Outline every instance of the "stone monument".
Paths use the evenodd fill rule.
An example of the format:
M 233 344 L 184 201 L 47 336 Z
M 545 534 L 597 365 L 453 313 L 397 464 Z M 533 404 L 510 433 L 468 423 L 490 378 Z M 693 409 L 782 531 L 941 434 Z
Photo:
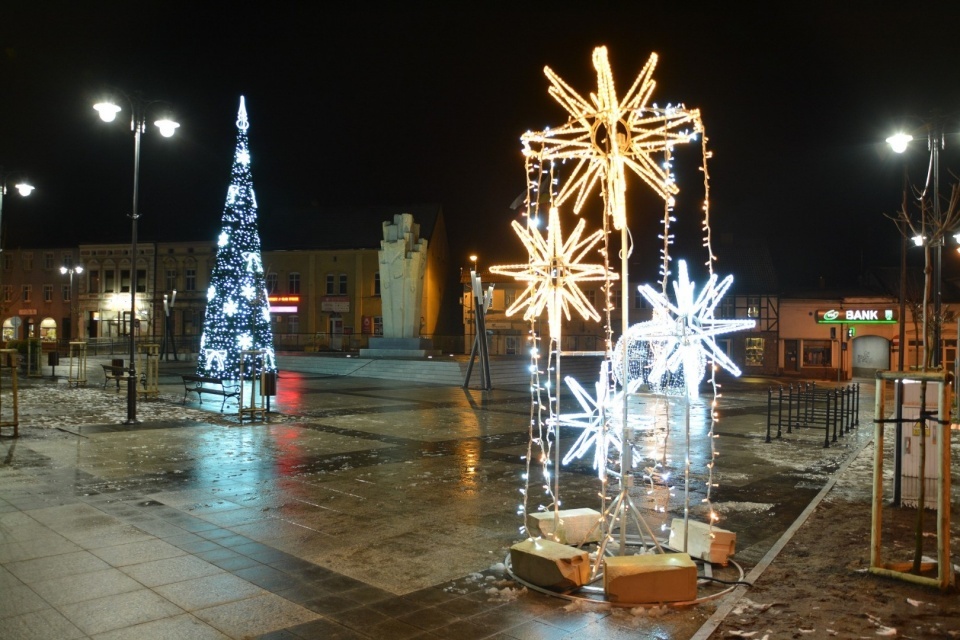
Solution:
M 419 224 L 415 223 L 411 214 L 404 213 L 395 215 L 392 223 L 388 221 L 383 222 L 383 237 L 378 255 L 379 263 L 383 335 L 369 338 L 369 348 L 360 350 L 360 357 L 396 356 L 419 357 L 439 354 L 432 347 L 432 341 L 420 336 L 421 306 L 427 261 L 427 240 L 419 237 Z

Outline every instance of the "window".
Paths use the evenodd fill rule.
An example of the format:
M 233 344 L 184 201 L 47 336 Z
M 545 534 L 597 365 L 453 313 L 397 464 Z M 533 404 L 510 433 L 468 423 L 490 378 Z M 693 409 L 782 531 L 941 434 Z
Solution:
M 746 350 L 745 361 L 745 366 L 763 366 L 764 354 L 765 338 L 746 338 L 745 345 Z
M 24 271 L 32 270 L 33 264 L 33 256 L 32 252 L 25 252 L 21 254 L 22 258 L 22 267 Z
M 136 269 L 136 291 L 140 293 L 146 293 L 146 269 Z
M 32 294 L 32 285 L 27 284 L 22 286 L 22 302 L 30 302 Z
M 43 284 L 43 301 L 48 303 L 53 301 L 53 284 Z
M 332 274 L 327 274 L 326 279 L 326 295 L 334 295 L 335 291 L 334 289 L 335 283 L 335 276 Z
M 374 316 L 373 321 L 373 329 L 374 335 L 383 335 L 383 321 L 382 316 Z
M 113 293 L 116 289 L 116 283 L 115 281 L 116 273 L 114 269 L 104 269 L 104 280 L 103 293 Z
M 748 296 L 747 299 L 747 318 L 758 318 L 760 314 L 760 298 L 756 296 Z
M 189 267 L 185 269 L 185 278 L 184 287 L 186 291 L 195 291 L 197 287 L 196 269 Z
M 290 272 L 288 275 L 288 293 L 293 294 L 300 294 L 300 274 L 297 272 Z
M 339 276 L 339 284 L 338 295 L 347 295 L 347 274 L 341 273 Z
M 122 293 L 130 293 L 130 273 L 131 273 L 129 269 L 120 269 L 120 286 L 119 291 Z
M 278 290 L 278 273 L 268 273 L 266 277 L 266 286 L 268 294 L 276 294 Z
M 299 319 L 297 315 L 288 315 L 287 318 L 287 329 L 286 333 L 290 333 L 294 334 L 299 333 Z
M 62 299 L 65 303 L 71 301 L 71 294 L 72 296 L 71 288 L 69 284 L 62 284 Z
M 634 299 L 633 305 L 635 309 L 641 309 L 645 307 L 646 300 L 640 292 L 639 287 L 634 287 L 633 299 Z
M 13 285 L 3 285 L 3 296 L 4 302 L 11 302 L 13 298 Z
M 517 294 L 517 289 L 504 289 L 504 301 L 505 309 L 509 309 L 513 305 L 516 300 Z
M 621 306 L 621 292 L 620 288 L 614 288 L 611 293 L 612 301 L 612 305 L 614 309 L 619 309 Z
M 165 291 L 172 291 L 177 289 L 177 277 L 178 273 L 175 268 L 167 268 L 165 275 Z
M 596 289 L 588 289 L 584 291 L 586 296 L 587 300 L 590 304 L 592 306 L 596 309 Z
M 64 253 L 62 256 L 62 266 L 66 267 L 68 270 L 73 268 L 74 264 L 74 256 L 70 253 Z
M 97 269 L 92 269 L 87 271 L 88 277 L 88 286 L 87 291 L 91 293 L 100 293 L 100 271 Z
M 721 300 L 716 316 L 716 317 L 722 319 L 731 319 L 735 318 L 735 300 L 732 298 L 725 298 Z
M 5 270 L 11 270 L 13 267 L 13 255 L 9 254 L 4 254 L 3 259 L 3 265 Z
M 381 288 L 380 275 L 379 271 L 374 274 L 374 296 L 381 296 Z
M 519 353 L 519 337 L 511 335 L 506 337 L 505 344 L 505 355 L 515 355 Z
M 54 252 L 45 252 L 43 258 L 44 269 L 49 270 L 54 269 Z
M 196 310 L 188 308 L 182 312 L 183 330 L 185 335 L 194 335 L 196 332 Z
M 831 341 L 827 340 L 805 340 L 803 343 L 803 366 L 808 367 L 827 367 L 831 366 L 832 360 Z

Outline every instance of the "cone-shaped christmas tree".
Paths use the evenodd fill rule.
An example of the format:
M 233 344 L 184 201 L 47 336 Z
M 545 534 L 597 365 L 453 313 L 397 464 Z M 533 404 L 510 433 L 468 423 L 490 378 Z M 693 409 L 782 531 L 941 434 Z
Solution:
M 263 350 L 264 358 L 246 357 L 244 377 L 256 375 L 263 370 L 276 371 L 268 301 L 261 258 L 261 248 L 257 220 L 257 209 L 250 168 L 251 159 L 247 138 L 248 120 L 243 97 L 241 97 L 237 123 L 237 142 L 222 220 L 222 230 L 219 236 L 216 260 L 207 294 L 207 304 L 197 368 L 198 375 L 232 379 L 239 378 L 242 351 Z

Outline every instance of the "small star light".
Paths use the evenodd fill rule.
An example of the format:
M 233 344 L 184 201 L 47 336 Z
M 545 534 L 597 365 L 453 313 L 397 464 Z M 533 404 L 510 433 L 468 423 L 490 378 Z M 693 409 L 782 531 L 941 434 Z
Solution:
M 622 405 L 625 395 L 623 391 L 610 393 L 607 369 L 609 363 L 603 362 L 599 379 L 595 384 L 596 396 L 592 398 L 576 379 L 566 376 L 565 382 L 582 407 L 582 413 L 561 414 L 556 418 L 560 426 L 583 429 L 581 433 L 562 460 L 564 465 L 581 458 L 593 447 L 593 468 L 599 472 L 604 468 L 611 446 L 619 453 L 622 449 Z M 627 394 L 635 392 L 641 382 L 637 380 L 630 383 Z M 641 423 L 636 417 L 631 422 Z
M 218 239 L 218 246 L 222 247 L 226 246 L 229 240 L 229 236 L 225 230 L 220 235 Z
M 253 300 L 255 297 L 255 290 L 253 286 L 249 284 L 245 284 L 241 289 L 241 295 L 248 300 Z
M 653 320 L 631 327 L 628 347 L 633 340 L 646 341 L 652 346 L 653 362 L 649 376 L 650 383 L 655 384 L 668 372 L 676 374 L 681 371 L 688 398 L 695 398 L 705 371 L 705 362 L 708 357 L 735 376 L 740 376 L 740 370 L 717 345 L 715 336 L 736 331 L 753 328 L 756 323 L 752 320 L 719 320 L 714 318 L 715 308 L 734 281 L 731 275 L 718 282 L 716 274 L 711 275 L 698 297 L 694 298 L 694 283 L 689 280 L 686 262 L 681 259 L 678 263 L 678 280 L 674 282 L 676 304 L 671 303 L 664 294 L 647 285 L 640 285 L 639 292 L 653 305 Z
M 527 307 L 523 318 L 528 321 L 539 317 L 547 307 L 550 339 L 558 339 L 561 331 L 561 312 L 569 321 L 571 305 L 583 318 L 599 321 L 600 316 L 579 287 L 580 282 L 616 279 L 616 274 L 607 272 L 603 265 L 580 264 L 586 256 L 603 238 L 602 229 L 581 240 L 586 220 L 581 219 L 565 243 L 562 238 L 557 207 L 551 207 L 546 238 L 531 225 L 525 226 L 514 220 L 511 224 L 530 255 L 528 264 L 492 266 L 491 273 L 511 276 L 529 284 L 506 311 L 507 317 L 515 314 L 520 308 Z
M 597 73 L 598 90 L 587 100 L 578 94 L 547 66 L 544 71 L 551 84 L 549 94 L 571 115 L 566 124 L 539 132 L 527 132 L 521 137 L 526 154 L 534 153 L 529 149 L 531 144 L 541 145 L 540 158 L 548 160 L 577 160 L 575 167 L 556 197 L 556 204 L 561 205 L 576 193 L 574 212 L 579 213 L 589 193 L 602 179 L 607 211 L 613 219 L 614 227 L 621 231 L 626 225 L 625 216 L 626 168 L 630 169 L 664 199 L 669 201 L 679 191 L 669 169 L 651 158 L 652 154 L 670 150 L 675 144 L 691 142 L 702 129 L 699 111 L 675 107 L 663 109 L 646 106 L 655 86 L 652 75 L 657 62 L 657 54 L 652 54 L 632 86 L 622 100 L 617 97 L 606 48 L 598 47 L 593 52 L 593 64 Z M 678 129 L 693 124 L 693 132 Z
M 250 155 L 248 151 L 244 148 L 237 153 L 237 160 L 240 164 L 245 165 L 249 164 L 250 160 Z
M 213 300 L 216 295 L 216 288 L 212 285 L 208 287 L 207 295 L 208 301 Z

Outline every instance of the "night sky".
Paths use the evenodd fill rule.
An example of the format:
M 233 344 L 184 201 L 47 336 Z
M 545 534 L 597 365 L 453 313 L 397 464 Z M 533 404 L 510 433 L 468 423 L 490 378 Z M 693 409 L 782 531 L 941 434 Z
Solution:
M 3 211 L 3 245 L 8 248 L 129 241 L 134 148 L 126 116 L 104 125 L 90 106 L 113 87 L 168 101 L 182 128 L 169 140 L 150 130 L 142 139 L 139 237 L 143 240 L 212 240 L 217 234 L 230 172 L 239 95 L 246 95 L 253 171 L 265 249 L 278 228 L 290 228 L 310 206 L 442 204 L 457 264 L 476 251 L 486 263 L 526 259 L 509 225 L 525 178 L 519 138 L 524 131 L 563 124 L 568 114 L 548 96 L 543 67 L 547 64 L 583 96 L 597 87 L 590 52 L 606 44 L 621 96 L 653 51 L 660 55 L 653 101 L 700 108 L 714 156 L 709 163 L 714 230 L 769 239 L 785 286 L 854 283 L 863 269 L 898 263 L 899 240 L 892 222 L 883 217 L 900 206 L 903 159 L 888 150 L 883 140 L 902 124 L 915 128 L 936 110 L 948 116 L 946 130 L 960 132 L 960 2 L 908 2 L 891 12 L 872 2 L 736 3 L 737 9 L 648 10 L 639 2 L 430 3 L 37 2 L 8 0 L 0 10 L 0 166 L 26 175 L 38 190 L 27 200 L 8 194 Z M 680 243 L 699 246 L 699 147 L 678 150 Z M 636 178 L 628 187 L 628 219 L 642 252 L 656 231 L 661 208 Z M 940 160 L 945 188 L 960 171 L 960 134 L 949 140 Z M 920 143 L 908 158 L 911 180 L 922 181 L 928 155 Z M 944 265 L 948 274 L 960 257 L 951 252 Z M 646 261 L 654 278 L 658 257 L 652 253 Z

